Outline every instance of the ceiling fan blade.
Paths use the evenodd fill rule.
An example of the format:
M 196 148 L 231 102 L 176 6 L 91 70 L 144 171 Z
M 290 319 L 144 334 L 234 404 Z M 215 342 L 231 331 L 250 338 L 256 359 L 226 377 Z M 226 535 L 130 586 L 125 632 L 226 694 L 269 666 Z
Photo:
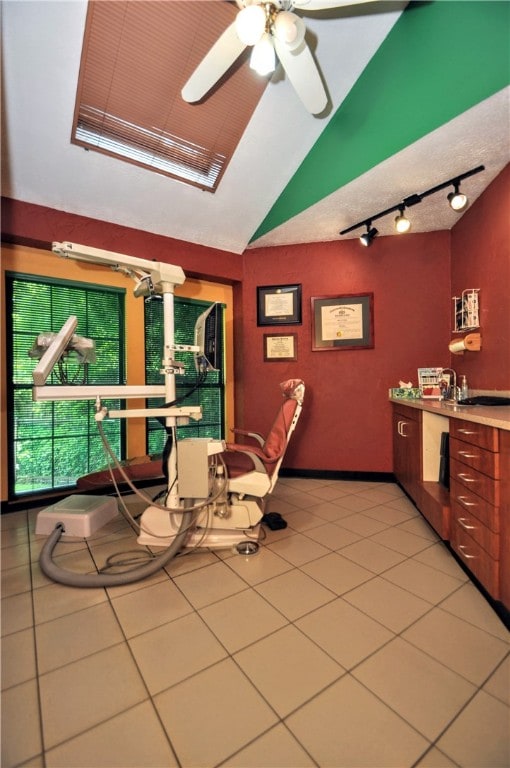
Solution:
M 241 54 L 247 46 L 239 40 L 234 22 L 227 28 L 213 45 L 187 81 L 181 92 L 182 98 L 187 102 L 195 102 L 201 100 L 216 83 Z
M 319 114 L 327 107 L 328 97 L 314 59 L 307 44 L 303 41 L 302 45 L 296 50 L 290 50 L 286 44 L 275 37 L 273 41 L 279 59 L 293 87 L 308 111 L 312 114 Z
M 293 5 L 296 9 L 307 11 L 327 10 L 345 6 L 355 5 L 357 4 L 376 1 L 374 0 L 294 0 Z

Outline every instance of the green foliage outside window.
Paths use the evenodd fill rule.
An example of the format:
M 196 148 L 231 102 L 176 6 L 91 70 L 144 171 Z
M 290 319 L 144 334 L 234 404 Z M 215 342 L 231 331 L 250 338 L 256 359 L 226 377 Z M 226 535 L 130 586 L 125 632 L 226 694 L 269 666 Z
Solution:
M 72 313 L 78 317 L 77 335 L 95 340 L 97 361 L 81 369 L 73 362 L 68 363 L 68 378 L 84 384 L 121 384 L 124 380 L 125 359 L 124 346 L 124 290 L 106 288 L 20 275 L 8 274 L 7 279 L 7 337 L 10 348 L 8 354 L 9 428 L 9 487 L 11 496 L 74 486 L 78 477 L 105 466 L 106 460 L 94 417 L 94 402 L 85 400 L 73 401 L 32 401 L 32 372 L 38 361 L 29 357 L 28 353 L 40 333 L 57 332 Z M 117 455 L 122 456 L 124 452 L 124 426 L 120 420 L 104 421 L 104 429 Z M 60 385 L 55 368 L 46 385 Z M 120 408 L 119 399 L 104 402 L 109 408 Z
M 9 400 L 8 404 L 9 486 L 11 497 L 74 486 L 79 477 L 104 467 L 107 463 L 94 416 L 95 402 L 90 400 L 32 401 L 32 373 L 38 361 L 28 355 L 39 333 L 58 332 L 71 314 L 78 317 L 77 335 L 94 339 L 97 361 L 80 369 L 73 361 L 68 364 L 67 376 L 78 384 L 120 384 L 125 383 L 124 290 L 41 278 L 30 275 L 8 274 L 6 279 Z M 224 437 L 224 385 L 222 372 L 209 372 L 204 383 L 183 403 L 202 406 L 203 419 L 178 428 L 178 437 Z M 150 301 L 145 307 L 146 384 L 163 384 L 165 378 L 160 373 L 163 350 L 163 314 L 162 301 Z M 195 320 L 211 304 L 175 297 L 175 344 L 193 344 Z M 103 427 L 112 448 L 119 458 L 125 458 L 125 421 L 120 419 L 104 419 Z M 185 365 L 185 375 L 176 377 L 176 396 L 181 396 L 193 389 L 197 380 L 192 353 L 176 353 L 174 357 Z M 147 419 L 147 453 L 157 454 L 163 451 L 167 434 L 157 419 Z M 52 386 L 60 385 L 58 373 L 55 368 L 46 384 Z M 105 400 L 103 404 L 112 409 L 122 409 L 121 400 Z M 149 400 L 149 406 L 161 405 L 163 400 Z
M 203 417 L 200 421 L 190 420 L 188 425 L 177 428 L 177 438 L 192 437 L 208 437 L 219 439 L 224 437 L 224 380 L 222 371 L 209 371 L 204 382 L 199 388 L 183 401 L 183 405 L 201 405 Z M 146 384 L 157 385 L 164 383 L 164 376 L 159 373 L 162 366 L 163 342 L 163 309 L 161 301 L 150 301 L 145 304 L 145 350 Z M 209 307 L 211 303 L 175 297 L 174 304 L 174 330 L 175 344 L 193 344 L 195 323 L 200 314 Z M 185 375 L 176 375 L 176 397 L 181 397 L 193 389 L 197 381 L 193 355 L 188 352 L 175 352 L 175 358 L 185 366 Z M 147 453 L 153 455 L 162 453 L 166 438 L 165 430 L 157 419 L 147 419 Z M 150 399 L 149 405 L 155 407 L 163 403 L 162 399 Z

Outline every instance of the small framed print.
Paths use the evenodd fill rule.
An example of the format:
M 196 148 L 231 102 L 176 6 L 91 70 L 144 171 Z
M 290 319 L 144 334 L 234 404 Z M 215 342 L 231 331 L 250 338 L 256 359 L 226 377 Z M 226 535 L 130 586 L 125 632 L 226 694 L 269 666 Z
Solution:
M 297 360 L 297 335 L 296 333 L 282 335 L 278 334 L 264 334 L 264 361 L 293 361 Z
M 269 286 L 257 287 L 257 322 L 258 326 L 271 325 L 301 324 L 301 285 L 295 285 Z
M 332 349 L 351 349 L 374 348 L 373 307 L 373 293 L 364 294 L 321 297 L 312 298 L 312 351 L 318 351 Z

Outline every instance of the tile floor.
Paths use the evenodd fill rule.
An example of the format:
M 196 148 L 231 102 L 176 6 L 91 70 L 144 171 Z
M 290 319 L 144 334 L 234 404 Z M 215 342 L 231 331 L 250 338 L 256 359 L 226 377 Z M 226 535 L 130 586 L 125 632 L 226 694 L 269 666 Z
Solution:
M 2 765 L 67 768 L 200 766 L 378 768 L 509 767 L 510 637 L 506 628 L 399 488 L 394 484 L 280 478 L 268 509 L 284 514 L 288 528 L 268 533 L 258 554 L 249 556 L 203 550 L 174 559 L 167 569 L 142 582 L 115 588 L 76 589 L 51 582 L 39 572 L 38 553 L 46 538 L 34 536 L 36 509 L 2 516 Z M 58 544 L 56 555 L 67 568 L 88 572 L 113 552 L 126 552 L 137 546 L 131 529 L 120 519 L 97 532 L 92 539 Z

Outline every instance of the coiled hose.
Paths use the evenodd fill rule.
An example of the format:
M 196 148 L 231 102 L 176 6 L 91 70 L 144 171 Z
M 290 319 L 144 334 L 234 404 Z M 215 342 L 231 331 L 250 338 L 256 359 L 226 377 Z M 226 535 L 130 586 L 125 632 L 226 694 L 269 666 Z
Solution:
M 147 563 L 122 573 L 114 574 L 81 574 L 66 570 L 56 565 L 52 558 L 53 552 L 65 529 L 63 523 L 58 523 L 53 531 L 49 536 L 40 553 L 39 562 L 42 572 L 54 581 L 69 586 L 90 588 L 103 587 L 110 587 L 127 584 L 149 577 L 169 563 L 178 553 L 190 528 L 190 521 L 187 515 L 182 514 L 181 523 L 173 541 L 164 552 L 152 559 Z M 198 512 L 189 514 L 194 518 L 198 516 Z

